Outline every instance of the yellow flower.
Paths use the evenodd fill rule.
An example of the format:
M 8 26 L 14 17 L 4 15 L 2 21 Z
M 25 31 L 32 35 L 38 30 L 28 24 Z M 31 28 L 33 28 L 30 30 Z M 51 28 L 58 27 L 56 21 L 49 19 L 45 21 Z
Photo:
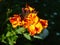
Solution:
M 42 25 L 39 21 L 35 26 L 35 29 L 37 34 L 41 33 L 41 32 L 43 29 Z
M 34 22 L 32 23 L 37 23 L 39 19 L 37 15 L 37 13 L 30 13 L 28 16 L 28 18 L 32 20 Z
M 28 31 L 32 37 L 33 36 L 36 34 L 42 33 L 40 32 L 44 29 L 43 28 L 40 22 L 38 22 L 38 23 L 30 25 L 28 28 Z
M 36 34 L 35 25 L 32 25 L 28 27 L 28 31 L 32 37 L 33 36 Z
M 10 17 L 9 20 L 12 25 L 13 28 L 17 28 L 16 27 L 21 25 L 21 17 L 19 15 L 15 14 L 14 13 L 14 17 Z

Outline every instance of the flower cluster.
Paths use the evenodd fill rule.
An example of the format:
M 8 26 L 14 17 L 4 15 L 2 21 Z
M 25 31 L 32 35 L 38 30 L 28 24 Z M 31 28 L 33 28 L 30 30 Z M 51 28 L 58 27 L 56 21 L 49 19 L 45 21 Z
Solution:
M 48 24 L 48 21 L 46 20 L 41 19 L 37 16 L 37 12 L 35 11 L 34 10 L 32 7 L 28 6 L 25 7 L 27 8 L 22 8 L 23 14 L 25 14 L 24 18 L 22 19 L 21 15 L 17 14 L 14 14 L 13 17 L 10 17 L 9 20 L 12 25 L 13 28 L 16 28 L 17 26 L 21 26 L 25 28 L 27 28 L 27 29 L 31 36 L 35 36 L 33 35 L 41 33 L 42 30 L 46 28 L 47 28 Z

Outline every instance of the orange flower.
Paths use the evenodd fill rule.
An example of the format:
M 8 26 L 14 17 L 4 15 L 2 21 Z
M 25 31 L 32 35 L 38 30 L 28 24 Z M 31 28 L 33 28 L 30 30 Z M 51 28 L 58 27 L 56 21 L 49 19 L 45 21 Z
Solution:
M 21 25 L 21 17 L 18 15 L 14 14 L 14 17 L 10 17 L 9 20 L 12 25 L 13 28 L 17 28 L 16 27 Z
M 48 25 L 48 21 L 47 20 L 39 19 L 37 15 L 37 13 L 33 12 L 31 12 L 35 10 L 31 7 L 27 5 L 26 4 L 26 8 L 23 8 L 23 12 L 26 11 L 26 15 L 27 14 L 22 21 L 20 15 L 14 14 L 14 16 L 9 18 L 10 23 L 11 23 L 13 28 L 16 28 L 18 26 L 22 26 L 28 29 L 28 31 L 32 37 L 33 36 L 36 34 L 42 33 L 41 32 L 45 27 L 46 29 Z M 27 13 L 28 11 L 29 13 L 30 14 Z
M 44 29 L 43 28 L 40 22 L 36 23 L 38 24 L 33 24 L 28 27 L 28 30 L 31 36 L 34 36 L 36 34 L 42 33 L 40 32 Z
M 37 34 L 41 33 L 41 32 L 43 29 L 43 27 L 41 23 L 39 22 L 35 25 L 35 29 Z
M 27 28 L 29 28 L 27 27 L 34 23 L 37 23 L 38 22 L 38 18 L 36 13 L 29 13 L 31 14 L 27 14 L 29 15 L 23 19 L 25 20 L 22 21 L 24 27 Z
M 47 28 L 48 24 L 48 21 L 46 20 L 41 19 L 39 20 L 43 27 L 46 28 Z
M 28 31 L 30 34 L 32 36 L 36 34 L 35 25 L 32 25 L 28 27 Z
M 32 19 L 26 18 L 22 21 L 23 26 L 26 28 L 29 28 L 27 27 L 33 23 L 31 20 Z
M 37 15 L 37 13 L 30 13 L 28 16 L 29 20 L 30 18 L 32 22 L 33 20 L 33 23 L 37 23 L 39 19 Z

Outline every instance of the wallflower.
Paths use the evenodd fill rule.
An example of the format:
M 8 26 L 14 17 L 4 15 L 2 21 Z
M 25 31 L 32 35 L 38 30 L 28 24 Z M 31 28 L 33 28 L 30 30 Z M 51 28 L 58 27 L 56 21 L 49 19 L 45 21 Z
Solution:
M 31 12 L 35 10 L 31 7 L 27 5 L 25 6 L 27 7 L 22 9 L 23 13 L 23 15 L 25 15 L 21 21 L 22 16 L 21 18 L 20 15 L 14 14 L 14 16 L 9 18 L 10 23 L 11 23 L 13 28 L 17 28 L 15 27 L 20 26 L 27 28 L 29 33 L 30 33 L 31 36 L 34 36 L 36 34 L 40 34 L 45 27 L 46 29 L 48 25 L 48 21 L 47 20 L 39 19 L 38 15 L 37 17 L 37 12 L 35 13 L 36 12 Z M 25 11 L 27 12 L 24 12 Z M 28 14 L 28 12 L 29 12 L 29 13 Z
M 30 13 L 28 16 L 28 18 L 32 20 L 34 22 L 32 23 L 37 23 L 39 19 L 37 15 L 37 13 Z
M 43 27 L 46 28 L 47 28 L 48 24 L 48 21 L 46 20 L 41 19 L 39 20 Z
M 37 34 L 41 33 L 41 32 L 43 29 L 43 27 L 41 23 L 39 22 L 35 25 L 35 29 Z
M 33 8 L 26 4 L 26 8 L 24 8 L 22 9 L 23 13 L 25 9 L 26 12 L 28 12 L 30 13 L 26 15 L 22 22 L 23 26 L 26 28 L 28 28 L 31 24 L 36 23 L 37 23 L 38 19 L 39 20 L 37 16 L 37 13 L 32 13 L 33 10 L 34 12 L 34 8 Z
M 37 24 L 33 24 L 28 27 L 28 31 L 32 37 L 33 36 L 36 34 L 42 33 L 41 32 L 43 29 L 42 25 L 39 21 Z
M 38 22 L 39 18 L 38 18 L 36 13 L 29 13 L 31 14 L 27 14 L 29 15 L 23 19 L 25 20 L 22 21 L 24 27 L 27 28 L 31 25 L 31 24 L 36 23 Z
M 10 23 L 11 23 L 13 28 L 17 28 L 16 27 L 21 25 L 21 17 L 19 15 L 15 14 L 14 15 L 14 16 L 9 18 Z
M 33 22 L 30 20 L 32 19 L 26 18 L 22 21 L 23 26 L 26 28 L 28 28 L 28 26 L 30 26 Z
M 29 32 L 31 36 L 35 36 L 33 35 L 41 33 L 42 30 L 48 26 L 48 21 L 47 20 L 39 19 L 37 15 L 37 13 L 29 13 L 31 14 L 27 14 L 29 15 L 23 19 L 25 20 L 21 21 L 23 22 L 23 26 L 28 29 L 28 33 Z
M 32 36 L 36 34 L 35 25 L 34 24 L 28 27 L 28 31 L 30 34 Z
M 27 25 L 28 31 L 30 34 L 30 35 L 34 36 L 33 35 L 41 33 L 41 32 L 45 27 L 46 29 L 48 25 L 48 21 L 46 20 L 40 19 L 38 18 L 36 13 L 31 13 L 26 17 L 28 18 L 24 21 L 26 22 L 25 25 L 26 27 Z M 29 21 L 30 21 L 30 22 L 29 23 Z M 32 23 L 31 24 L 31 22 L 32 22 Z

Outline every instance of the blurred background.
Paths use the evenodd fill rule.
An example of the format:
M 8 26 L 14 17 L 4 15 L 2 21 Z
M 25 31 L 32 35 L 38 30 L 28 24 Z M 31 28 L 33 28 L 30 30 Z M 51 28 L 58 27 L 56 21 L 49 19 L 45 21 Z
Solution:
M 36 39 L 30 43 L 32 43 L 32 45 L 50 45 L 48 44 L 53 45 L 60 45 L 60 0 L 0 0 L 0 30 L 2 27 L 2 22 L 3 24 L 6 17 L 6 13 L 8 9 L 12 9 L 12 13 L 10 13 L 10 15 L 8 16 L 10 16 L 15 13 L 16 13 L 20 14 L 21 12 L 21 8 L 24 7 L 25 7 L 26 3 L 32 7 L 35 8 L 36 11 L 38 11 L 38 15 L 40 18 L 48 20 L 49 24 L 47 30 L 48 28 L 49 35 L 43 40 L 38 40 Z M 18 44 L 21 45 L 19 44 L 24 45 L 18 41 L 22 40 L 21 41 L 23 40 L 22 39 L 18 40 L 16 45 Z M 1 30 L 0 33 L 2 32 Z M 28 42 L 27 40 L 26 43 Z M 2 43 L 0 44 L 2 45 Z M 4 28 L 5 28 L 5 27 L 4 26 Z M 24 42 L 25 42 L 25 41 L 24 40 Z M 4 45 L 4 44 L 3 43 L 3 45 Z M 28 45 L 28 44 L 27 43 L 27 45 Z

